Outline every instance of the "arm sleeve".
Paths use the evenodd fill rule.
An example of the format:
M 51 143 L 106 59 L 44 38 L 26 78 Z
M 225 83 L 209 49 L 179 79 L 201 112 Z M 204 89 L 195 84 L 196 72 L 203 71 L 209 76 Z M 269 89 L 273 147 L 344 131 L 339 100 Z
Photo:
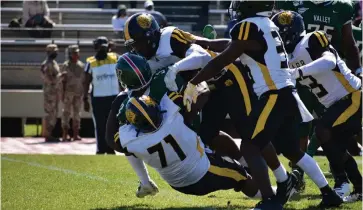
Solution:
M 301 67 L 299 68 L 302 70 L 303 76 L 307 76 L 311 75 L 320 74 L 323 72 L 329 71 L 334 69 L 336 65 L 337 60 L 334 54 L 331 52 L 326 51 L 326 52 L 323 53 L 321 57 L 308 64 Z
M 138 177 L 141 182 L 141 183 L 145 185 L 145 184 L 149 183 L 150 179 L 150 177 L 148 173 L 148 171 L 143 161 L 133 156 L 127 156 L 127 158 L 130 164 L 136 173 Z
M 192 44 L 185 54 L 185 58 L 177 62 L 173 65 L 173 67 L 177 72 L 182 71 L 193 70 L 201 68 L 203 68 L 212 58 L 210 54 L 200 46 L 195 44 Z
M 230 32 L 230 35 L 232 40 L 244 40 L 242 41 L 250 40 L 254 40 L 258 39 L 261 40 L 259 38 L 262 34 L 262 32 L 260 32 L 256 24 L 250 22 L 244 21 L 243 21 L 234 25 Z
M 350 24 L 352 22 L 354 14 L 354 9 L 352 3 L 352 1 L 341 1 L 342 5 L 341 10 L 343 14 L 338 18 L 340 18 L 342 19 L 343 25 Z
M 195 37 L 189 33 L 188 33 L 176 28 L 172 33 L 170 40 L 170 45 L 173 52 L 172 54 L 180 58 L 184 58 L 186 55 L 187 50 L 190 48 L 193 41 L 194 39 L 195 41 Z
M 320 58 L 324 52 L 329 51 L 329 46 L 330 44 L 325 32 L 321 31 L 314 31 L 309 38 L 308 43 L 308 47 L 307 51 L 308 51 L 310 55 L 313 60 Z
M 46 1 L 45 0 L 43 4 L 44 6 L 44 16 L 50 17 L 50 11 Z

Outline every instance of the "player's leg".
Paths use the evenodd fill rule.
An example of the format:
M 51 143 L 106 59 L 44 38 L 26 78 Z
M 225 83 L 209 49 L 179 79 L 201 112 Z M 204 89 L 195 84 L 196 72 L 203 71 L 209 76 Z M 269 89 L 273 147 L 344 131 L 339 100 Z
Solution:
M 186 194 L 199 195 L 204 195 L 220 190 L 226 190 L 233 189 L 238 192 L 242 191 L 246 195 L 250 197 L 254 197 L 258 193 L 258 189 L 251 177 L 240 164 L 236 161 L 229 158 L 223 158 L 219 155 L 215 153 L 207 153 L 208 158 L 210 162 L 210 166 L 207 173 L 196 183 L 185 187 L 172 187 L 178 191 Z
M 274 173 L 279 183 L 289 183 L 292 181 L 285 169 L 279 161 L 277 157 L 276 152 L 270 141 L 275 136 L 279 126 L 281 124 L 283 117 L 275 118 L 280 114 L 275 111 L 277 110 L 275 105 L 278 99 L 278 94 L 267 94 L 260 97 L 260 98 L 254 105 L 248 120 L 243 118 L 238 111 L 237 107 L 231 111 L 231 117 L 234 122 L 238 132 L 239 132 L 242 137 L 241 149 L 251 171 L 252 175 L 256 181 L 262 194 L 263 200 L 268 200 L 274 197 L 269 178 L 267 164 Z M 283 204 L 287 201 L 286 196 L 280 196 L 283 194 L 290 194 L 293 184 L 289 188 L 287 184 L 282 188 L 278 188 L 278 197 L 283 197 L 282 199 L 278 199 L 281 204 Z M 246 122 L 251 122 L 247 127 Z
M 357 167 L 350 164 L 351 167 L 345 168 L 345 164 L 348 159 L 350 159 L 345 147 L 340 144 L 347 140 L 345 137 L 350 131 L 352 135 L 361 128 L 361 91 L 357 91 L 350 94 L 334 104 L 329 108 L 320 120 L 316 128 L 316 134 L 329 161 L 332 169 L 336 175 L 347 173 L 348 176 L 356 177 L 360 177 L 359 180 L 353 179 L 353 181 L 361 183 L 361 176 Z M 347 180 L 343 180 L 339 177 L 336 181 L 340 185 L 348 182 Z M 342 191 L 339 186 L 337 186 L 338 192 Z M 348 192 L 341 192 L 342 196 Z M 340 176 L 345 179 L 347 177 Z

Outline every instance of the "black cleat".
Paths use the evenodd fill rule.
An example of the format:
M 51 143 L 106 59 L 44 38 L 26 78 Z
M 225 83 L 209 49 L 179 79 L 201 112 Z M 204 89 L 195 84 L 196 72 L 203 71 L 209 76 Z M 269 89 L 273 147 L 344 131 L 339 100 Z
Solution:
M 281 183 L 278 183 L 277 181 L 277 186 L 276 197 L 277 201 L 281 203 L 280 204 L 284 205 L 289 199 L 296 191 L 295 188 L 298 181 L 298 177 L 296 176 L 298 172 L 298 170 L 296 174 L 296 172 L 291 174 L 290 173 L 286 174 L 288 175 L 288 179 L 285 181 Z
M 283 210 L 283 205 L 275 199 L 274 198 L 270 198 L 270 199 L 263 200 L 256 204 L 256 206 L 252 209 L 250 210 Z
M 297 181 L 295 188 L 296 192 L 301 193 L 305 190 L 306 184 L 306 183 L 303 176 L 302 176 L 298 170 L 293 170 L 292 173 L 293 174 L 298 178 Z
M 322 194 L 322 200 L 320 204 L 319 203 L 319 208 L 339 207 L 343 202 L 343 201 L 340 197 L 335 191 L 331 190 L 327 192 Z

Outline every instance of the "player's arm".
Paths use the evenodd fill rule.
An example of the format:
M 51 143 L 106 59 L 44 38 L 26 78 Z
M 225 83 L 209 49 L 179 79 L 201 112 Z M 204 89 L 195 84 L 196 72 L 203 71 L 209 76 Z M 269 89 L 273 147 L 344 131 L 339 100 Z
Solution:
M 171 67 L 176 73 L 182 71 L 193 70 L 201 68 L 208 62 L 211 58 L 210 54 L 204 49 L 200 46 L 196 44 L 191 44 L 196 37 L 179 29 L 175 29 L 172 33 L 170 41 L 171 49 L 172 47 L 173 54 L 182 59 L 177 62 Z
M 120 107 L 122 103 L 127 97 L 126 93 L 121 92 L 115 99 L 112 103 L 110 112 L 109 113 L 106 124 L 106 136 L 105 136 L 107 144 L 113 149 L 121 153 L 125 152 L 121 146 L 118 133 L 119 126 L 119 122 L 116 116 L 117 116 Z
M 230 44 L 223 52 L 211 60 L 190 82 L 190 83 L 194 85 L 198 84 L 203 81 L 207 81 L 209 79 L 213 77 L 218 73 L 226 66 L 233 62 L 247 50 L 253 51 L 260 50 L 262 46 L 256 39 L 261 36 L 257 27 L 254 23 L 246 22 L 240 22 L 233 27 L 231 31 L 232 40 Z
M 200 37 L 196 37 L 195 44 L 199 45 L 206 49 L 211 50 L 215 52 L 221 52 L 226 49 L 229 44 L 231 43 L 231 39 L 216 39 L 212 40 Z
M 356 42 L 353 35 L 351 22 L 349 22 L 342 27 L 342 40 L 344 40 L 344 44 L 343 42 L 342 47 L 343 52 L 345 55 L 347 62 L 348 67 L 355 73 L 355 72 L 360 70 L 361 72 L 361 62 L 359 56 L 359 50 L 357 46 L 356 47 Z
M 300 77 L 319 74 L 323 73 L 327 71 L 330 71 L 335 68 L 337 61 L 337 57 L 333 52 L 334 49 L 330 50 L 330 44 L 325 32 L 319 31 L 314 31 L 309 38 L 307 51 L 309 52 L 310 56 L 313 60 L 311 63 L 302 66 L 296 69 L 294 69 L 292 74 L 295 79 Z

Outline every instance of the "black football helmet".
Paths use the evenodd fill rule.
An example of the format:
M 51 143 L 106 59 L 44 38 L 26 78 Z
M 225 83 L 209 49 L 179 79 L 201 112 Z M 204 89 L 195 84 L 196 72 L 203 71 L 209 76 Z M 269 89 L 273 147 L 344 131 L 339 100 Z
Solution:
M 228 10 L 229 16 L 230 14 L 231 19 L 236 19 L 240 21 L 247 18 L 252 17 L 270 17 L 272 14 L 272 9 L 273 11 L 275 1 L 266 1 L 246 0 L 235 0 L 237 1 L 232 1 Z
M 143 56 L 148 59 L 154 56 L 159 45 L 160 36 L 161 36 L 160 28 L 157 22 L 154 17 L 150 14 L 146 13 L 136 13 L 127 19 L 125 24 L 124 31 L 125 45 L 128 50 L 134 52 Z
M 128 123 L 134 126 L 138 132 L 148 133 L 157 130 L 160 126 L 162 122 L 162 112 L 159 105 L 149 96 L 144 95 L 138 98 L 136 97 L 131 97 L 128 101 L 126 105 L 125 114 L 127 123 Z
M 285 11 L 275 14 L 272 18 L 272 20 L 279 29 L 279 33 L 284 43 L 285 49 L 287 53 L 292 53 L 298 43 L 301 39 L 301 37 L 305 35 L 306 33 L 303 18 L 301 15 L 295 12 L 291 11 Z

